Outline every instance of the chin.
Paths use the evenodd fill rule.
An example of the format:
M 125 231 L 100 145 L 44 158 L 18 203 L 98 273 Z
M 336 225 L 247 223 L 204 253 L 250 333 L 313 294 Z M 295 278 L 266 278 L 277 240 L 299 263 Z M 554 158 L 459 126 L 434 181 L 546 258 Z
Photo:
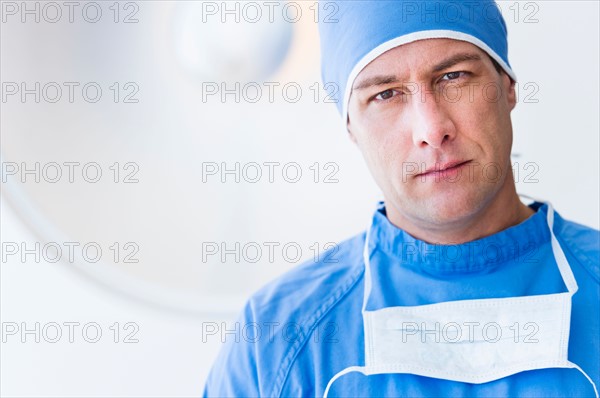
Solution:
M 438 192 L 422 196 L 412 200 L 409 206 L 415 217 L 432 224 L 450 224 L 464 220 L 471 217 L 479 211 L 485 205 L 486 193 L 481 191 L 463 190 L 455 191 L 451 190 L 446 192 Z

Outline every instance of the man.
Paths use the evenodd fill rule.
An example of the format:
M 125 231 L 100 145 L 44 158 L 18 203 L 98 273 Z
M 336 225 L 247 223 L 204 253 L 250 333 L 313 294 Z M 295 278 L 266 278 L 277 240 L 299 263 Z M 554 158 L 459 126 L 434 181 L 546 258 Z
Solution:
M 367 232 L 339 244 L 335 263 L 306 263 L 263 288 L 250 299 L 239 322 L 254 330 L 243 342 L 228 341 L 208 378 L 204 396 L 336 396 L 353 397 L 526 396 L 555 397 L 596 396 L 599 383 L 599 232 L 563 219 L 546 203 L 522 204 L 516 192 L 510 162 L 512 139 L 511 111 L 515 106 L 515 76 L 508 61 L 505 24 L 493 1 L 465 2 L 338 1 L 337 23 L 321 24 L 323 79 L 337 82 L 341 90 L 338 105 L 349 134 L 363 156 L 385 199 L 376 211 Z M 435 11 L 431 14 L 413 13 L 415 6 Z

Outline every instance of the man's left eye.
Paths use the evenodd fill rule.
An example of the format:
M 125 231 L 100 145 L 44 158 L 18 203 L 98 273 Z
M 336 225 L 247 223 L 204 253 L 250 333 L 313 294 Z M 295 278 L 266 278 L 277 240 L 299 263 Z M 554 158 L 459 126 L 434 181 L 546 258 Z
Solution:
M 462 72 L 458 71 L 456 72 L 451 72 L 447 73 L 443 76 L 442 80 L 455 80 L 463 76 L 467 72 Z

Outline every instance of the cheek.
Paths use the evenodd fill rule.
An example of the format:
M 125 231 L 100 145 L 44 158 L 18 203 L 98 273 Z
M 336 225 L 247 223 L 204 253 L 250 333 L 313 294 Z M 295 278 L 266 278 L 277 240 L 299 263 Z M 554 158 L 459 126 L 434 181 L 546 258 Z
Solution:
M 399 131 L 395 128 L 386 128 L 380 125 L 371 125 L 368 134 L 365 134 L 365 130 L 360 131 L 363 133 L 359 140 L 359 147 L 366 162 L 372 174 L 380 186 L 387 185 L 401 174 L 403 163 L 408 161 L 408 154 L 410 150 L 411 141 L 408 134 Z
M 510 113 L 503 98 L 493 100 L 492 94 L 496 91 L 489 89 L 490 94 L 486 96 L 483 89 L 476 92 L 474 96 L 466 100 L 462 100 L 458 103 L 452 105 L 452 117 L 459 132 L 469 140 L 471 140 L 487 153 L 491 155 L 510 151 L 510 147 L 512 142 L 512 134 L 510 118 Z
M 370 149 L 370 153 L 374 156 L 373 162 L 377 163 L 382 167 L 392 167 L 403 161 L 407 160 L 407 155 L 410 150 L 411 141 L 409 132 L 402 131 L 395 127 L 376 129 L 369 138 L 368 145 Z

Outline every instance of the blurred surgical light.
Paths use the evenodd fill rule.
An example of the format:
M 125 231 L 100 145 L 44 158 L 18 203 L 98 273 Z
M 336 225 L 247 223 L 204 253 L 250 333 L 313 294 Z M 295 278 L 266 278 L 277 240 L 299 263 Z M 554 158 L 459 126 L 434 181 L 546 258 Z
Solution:
M 172 22 L 173 47 L 177 61 L 187 70 L 203 80 L 262 81 L 277 71 L 287 54 L 292 40 L 294 11 L 286 11 L 286 2 L 273 2 L 269 8 L 259 7 L 256 2 L 247 1 L 225 2 L 199 1 L 178 2 L 174 8 Z
M 309 166 L 332 161 L 326 144 L 315 149 L 309 135 L 322 136 L 321 131 L 333 131 L 338 121 L 334 109 L 322 101 L 314 102 L 318 71 L 317 27 L 308 2 L 267 2 L 273 10 L 270 18 L 263 2 L 259 20 L 248 2 L 148 1 L 124 10 L 119 20 L 135 18 L 137 23 L 114 23 L 114 3 L 100 3 L 105 15 L 97 22 L 23 23 L 16 17 L 2 29 L 2 76 L 9 86 L 29 90 L 25 100 L 15 93 L 2 106 L 1 163 L 15 171 L 2 186 L 2 196 L 42 244 L 63 249 L 57 265 L 108 291 L 175 313 L 190 316 L 236 312 L 249 294 L 270 279 L 311 257 L 329 241 L 325 227 L 316 231 L 284 227 L 307 219 L 299 211 L 281 218 L 272 215 L 294 208 L 330 185 L 313 183 Z M 242 87 L 262 86 L 260 79 L 301 87 L 304 94 L 298 102 L 286 101 L 278 89 L 272 103 L 264 90 L 261 102 L 244 101 Z M 239 178 L 248 165 L 260 164 L 277 162 L 278 179 L 270 184 L 265 168 L 260 182 L 252 183 Z M 73 262 L 66 255 L 65 241 L 101 247 L 102 253 L 98 261 L 90 262 L 78 255 Z M 299 183 L 288 183 L 280 177 L 284 165 L 299 163 L 304 169 L 304 178 Z M 237 91 L 237 95 L 204 96 L 205 81 L 225 92 Z M 44 87 L 59 87 L 64 93 L 59 101 L 48 100 Z M 101 170 L 101 179 L 92 183 L 84 178 L 83 170 Z M 84 87 L 98 87 L 98 99 L 90 102 Z M 222 172 L 203 179 L 205 166 L 216 167 Z M 63 176 L 56 181 L 45 178 L 47 170 L 57 171 Z M 245 261 L 244 255 L 254 256 L 254 249 L 260 250 L 257 262 Z M 301 247 L 301 255 L 288 254 L 285 247 Z M 77 164 L 72 182 L 69 178 L 68 164 Z M 301 20 L 294 16 L 298 6 L 304 7 Z M 71 102 L 68 86 L 74 87 Z M 220 7 L 216 14 L 208 5 Z

